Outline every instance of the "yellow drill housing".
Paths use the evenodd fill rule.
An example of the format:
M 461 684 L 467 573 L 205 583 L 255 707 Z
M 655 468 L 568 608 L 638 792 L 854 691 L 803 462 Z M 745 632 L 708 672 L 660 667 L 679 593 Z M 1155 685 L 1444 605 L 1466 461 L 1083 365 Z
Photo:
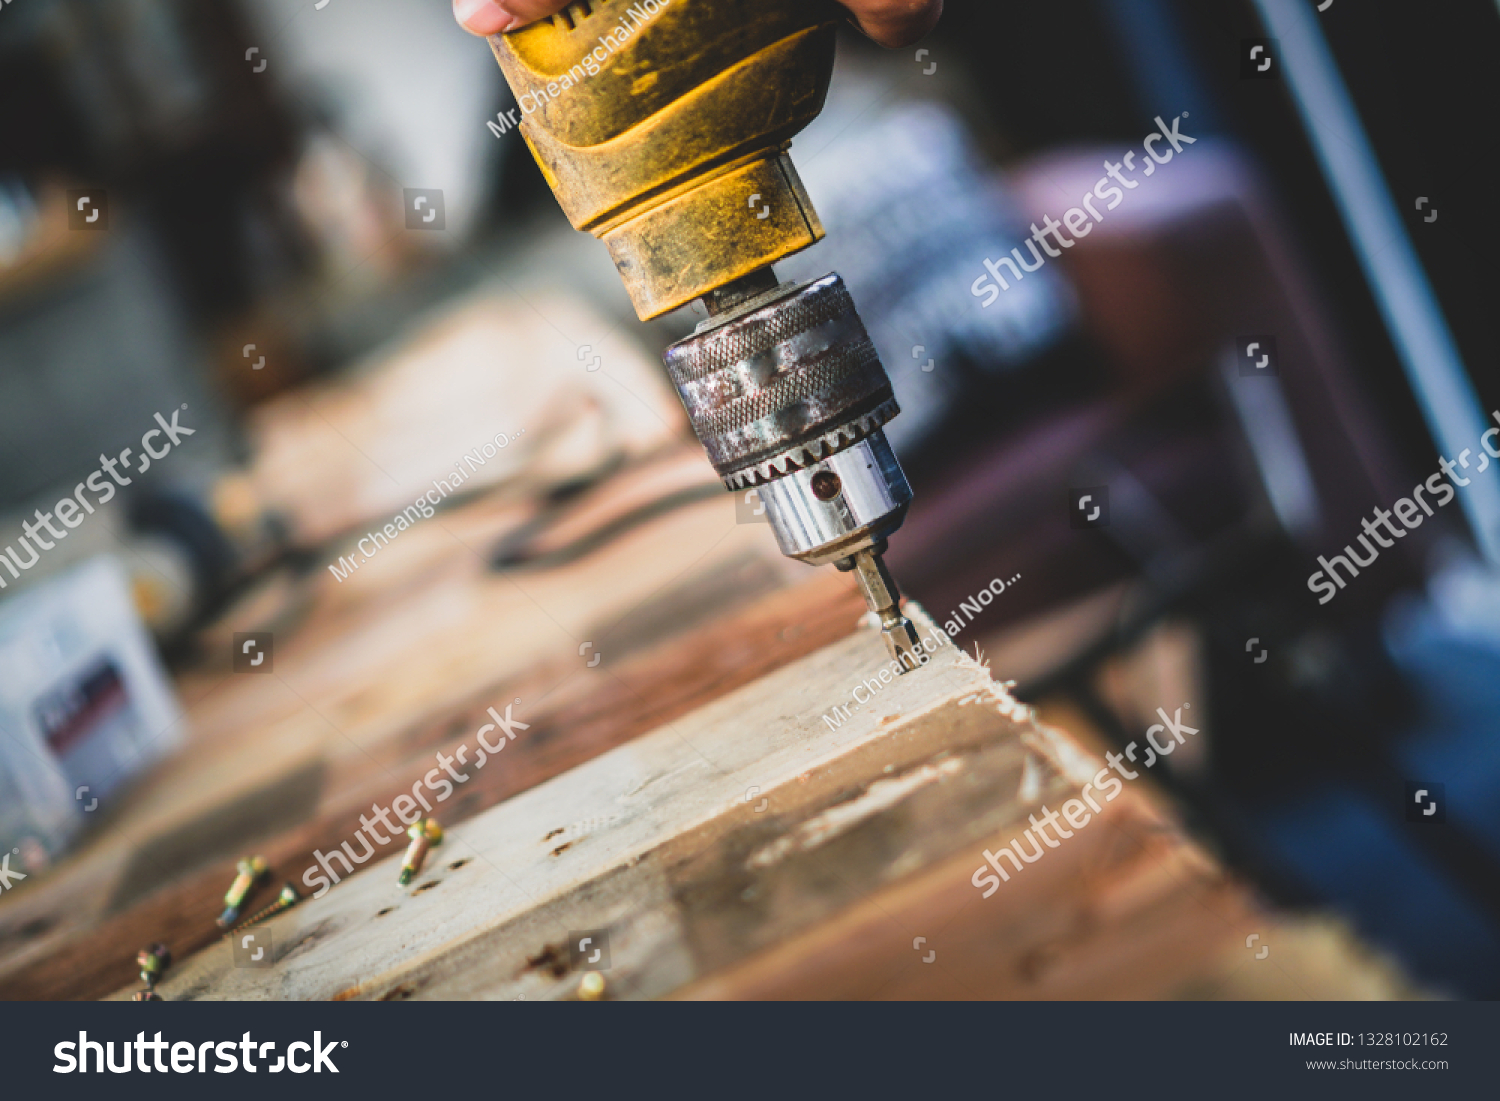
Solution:
M 840 9 L 824 0 L 580 0 L 552 17 L 489 41 L 522 111 L 521 131 L 572 225 L 604 240 L 642 321 L 659 316 L 817 242 L 824 232 L 786 152 L 790 139 L 820 113 L 830 81 Z

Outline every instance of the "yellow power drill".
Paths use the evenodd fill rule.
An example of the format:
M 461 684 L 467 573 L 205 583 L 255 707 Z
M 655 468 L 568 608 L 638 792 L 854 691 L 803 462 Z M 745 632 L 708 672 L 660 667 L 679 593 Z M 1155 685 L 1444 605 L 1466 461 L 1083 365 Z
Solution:
M 572 225 L 604 240 L 642 321 L 702 299 L 708 315 L 691 336 L 666 350 L 667 368 L 714 467 L 732 492 L 758 491 L 782 553 L 808 563 L 853 570 L 893 657 L 903 671 L 927 660 L 913 625 L 901 612 L 899 592 L 882 559 L 888 537 L 901 526 L 913 494 L 881 427 L 900 412 L 890 382 L 841 278 L 835 273 L 803 284 L 779 284 L 771 265 L 823 238 L 823 229 L 787 153 L 792 138 L 820 113 L 831 77 L 841 7 L 824 0 L 579 0 L 548 19 L 489 40 L 524 117 L 519 127 Z

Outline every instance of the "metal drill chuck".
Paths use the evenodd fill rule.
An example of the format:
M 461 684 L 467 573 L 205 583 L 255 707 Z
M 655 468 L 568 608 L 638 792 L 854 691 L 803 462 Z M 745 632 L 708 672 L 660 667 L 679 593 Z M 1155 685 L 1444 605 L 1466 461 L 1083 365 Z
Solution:
M 881 427 L 900 412 L 886 373 L 841 278 L 834 273 L 801 285 L 778 286 L 767 272 L 729 306 L 700 325 L 694 335 L 668 348 L 665 362 L 699 438 L 727 487 L 739 493 L 757 489 L 782 553 L 812 565 L 835 564 L 854 573 L 883 629 L 892 656 L 906 663 L 926 661 L 911 624 L 899 611 L 899 593 L 880 559 L 887 539 L 903 522 L 913 494 Z M 711 310 L 726 301 L 709 299 Z
M 694 335 L 668 348 L 665 363 L 712 463 L 731 490 L 761 484 L 806 467 L 870 435 L 899 412 L 889 380 L 840 276 L 832 274 L 805 284 L 775 286 L 700 324 Z
M 756 487 L 784 554 L 816 565 L 836 561 L 884 540 L 899 527 L 911 500 L 911 491 L 880 427 L 900 412 L 889 381 L 841 278 L 834 273 L 805 284 L 774 287 L 703 323 L 695 334 L 667 349 L 665 362 L 706 452 L 728 488 L 741 493 Z

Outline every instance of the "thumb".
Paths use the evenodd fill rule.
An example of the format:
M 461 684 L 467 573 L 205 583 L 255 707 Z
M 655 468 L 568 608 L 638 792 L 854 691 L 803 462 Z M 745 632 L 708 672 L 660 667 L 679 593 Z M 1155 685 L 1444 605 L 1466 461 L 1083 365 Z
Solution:
M 567 6 L 568 0 L 452 0 L 453 13 L 457 21 L 472 34 L 487 36 L 506 32 L 551 15 Z

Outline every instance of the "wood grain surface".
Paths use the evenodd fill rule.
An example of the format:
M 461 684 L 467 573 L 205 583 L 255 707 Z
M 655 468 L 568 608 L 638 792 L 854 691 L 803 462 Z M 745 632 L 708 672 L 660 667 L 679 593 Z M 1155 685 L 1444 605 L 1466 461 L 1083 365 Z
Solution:
M 873 698 L 836 724 L 823 719 L 886 663 L 878 636 L 865 629 L 797 660 L 470 819 L 408 889 L 396 887 L 393 856 L 269 923 L 275 962 L 270 968 L 236 967 L 228 944 L 215 945 L 174 970 L 162 990 L 168 998 L 549 999 L 576 997 L 580 978 L 568 948 L 584 932 L 608 932 L 607 998 L 1164 997 L 1217 960 L 1255 917 L 1250 898 L 1136 792 L 1127 791 L 1092 823 L 985 900 L 970 880 L 985 850 L 1026 829 L 1028 816 L 1073 797 L 1102 764 L 1041 725 L 971 658 L 945 645 L 926 668 L 873 689 Z
M 517 963 L 514 994 L 502 981 L 485 996 L 552 995 L 568 989 L 551 965 L 527 965 L 526 958 L 554 957 L 571 928 L 611 928 L 619 981 L 635 981 L 643 994 L 666 993 L 677 983 L 633 964 L 640 953 L 653 958 L 661 946 L 639 940 L 625 918 L 670 887 L 669 869 L 721 837 L 756 838 L 769 866 L 793 860 L 778 842 L 812 802 L 850 800 L 885 768 L 902 793 L 957 775 L 954 766 L 919 765 L 916 779 L 905 777 L 909 765 L 939 749 L 937 729 L 914 741 L 906 732 L 920 715 L 967 700 L 977 730 L 988 728 L 980 713 L 1013 703 L 996 692 L 984 669 L 948 645 L 924 668 L 883 686 L 876 700 L 836 727 L 820 717 L 889 663 L 877 632 L 867 629 L 824 647 L 470 819 L 442 848 L 440 858 L 405 891 L 394 883 L 398 860 L 372 864 L 325 894 L 268 923 L 279 946 L 276 969 L 235 968 L 227 946 L 216 947 L 175 968 L 166 997 L 381 998 L 425 982 L 422 969 L 433 965 L 458 983 L 473 983 L 475 970 L 463 958 L 478 939 L 495 933 Z M 820 828 L 830 841 L 890 801 L 877 780 L 868 801 L 800 835 L 809 847 Z M 1043 768 L 1015 743 L 1007 754 L 1011 790 L 1028 767 Z M 537 929 L 536 936 L 514 935 L 513 923 Z
M 253 498 L 253 505 L 280 513 L 297 544 L 315 544 L 378 516 L 382 522 L 443 480 L 464 490 L 504 485 L 517 496 L 689 438 L 684 413 L 662 370 L 625 331 L 576 298 L 549 294 L 524 300 L 508 292 L 481 291 L 418 322 L 410 336 L 381 349 L 334 380 L 300 387 L 255 409 L 249 427 L 254 459 L 236 487 Z
M 188 711 L 189 749 L 143 785 L 80 853 L 35 887 L 0 902 L 0 996 L 20 998 L 96 997 L 129 980 L 137 948 L 164 939 L 181 956 L 218 935 L 213 925 L 237 856 L 253 850 L 267 855 L 281 878 L 299 877 L 313 850 L 339 844 L 365 813 L 434 767 L 433 754 L 472 740 L 489 707 L 522 699 L 516 712 L 537 734 L 444 807 L 454 822 L 852 630 L 863 606 L 849 579 L 782 560 L 763 524 L 738 524 L 727 495 L 662 516 L 586 558 L 559 569 L 496 575 L 486 568 L 484 550 L 524 512 L 483 500 L 405 535 L 344 583 L 316 573 L 294 597 L 260 608 L 256 597 L 218 626 L 209 666 L 178 679 Z M 685 456 L 626 474 L 584 501 L 563 532 L 617 512 L 634 498 L 704 476 L 700 455 Z M 277 626 L 274 676 L 229 675 L 230 631 Z M 184 848 L 175 864 L 150 865 L 169 840 Z M 586 640 L 603 659 L 592 669 L 577 651 Z M 262 810 L 247 820 L 224 812 L 248 805 Z M 774 594 L 796 580 L 804 587 L 783 597 Z M 307 806 L 308 774 L 321 777 Z

